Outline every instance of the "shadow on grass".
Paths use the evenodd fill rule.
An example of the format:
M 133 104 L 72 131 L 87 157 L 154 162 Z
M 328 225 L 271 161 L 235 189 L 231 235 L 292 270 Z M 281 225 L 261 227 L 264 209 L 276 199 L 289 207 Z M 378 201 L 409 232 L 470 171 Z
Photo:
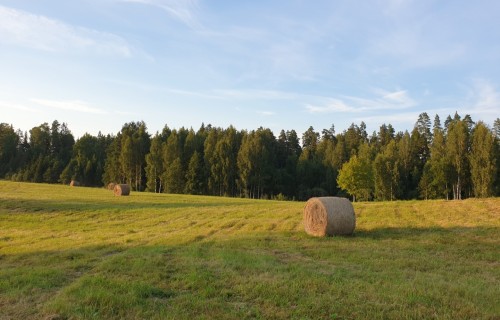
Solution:
M 459 252 L 460 245 L 451 242 L 452 252 L 435 260 L 436 249 L 419 246 L 418 241 L 412 245 L 420 250 L 418 256 L 406 247 L 395 247 L 388 253 L 386 244 L 378 244 L 378 240 L 408 239 L 434 237 L 452 239 L 463 234 L 477 234 L 487 238 L 489 233 L 499 233 L 498 228 L 469 227 L 433 228 L 383 228 L 371 230 L 358 230 L 354 237 L 312 238 L 301 232 L 263 232 L 247 236 L 219 239 L 215 236 L 198 237 L 175 245 L 155 245 L 129 246 L 111 245 L 89 246 L 65 250 L 44 251 L 0 257 L 0 305 L 4 318 L 40 319 L 51 315 L 55 319 L 89 318 L 96 319 L 174 318 L 306 318 L 316 315 L 320 318 L 335 314 L 342 318 L 370 318 L 374 311 L 383 318 L 393 315 L 410 318 L 417 311 L 421 317 L 461 318 L 484 318 L 492 314 L 493 306 L 485 310 L 485 305 L 493 305 L 493 298 L 499 289 L 477 292 L 475 282 L 483 286 L 495 275 L 494 265 L 483 264 L 484 256 L 470 259 Z M 498 255 L 498 249 L 470 238 L 475 251 L 483 251 L 485 257 Z M 457 266 L 466 262 L 483 273 L 463 274 L 462 269 Z M 429 272 L 430 278 L 412 278 L 417 265 L 421 273 Z M 371 240 L 370 246 L 359 240 Z M 439 286 L 433 286 L 437 276 Z M 359 298 L 368 303 L 359 304 Z M 433 265 L 427 263 L 434 259 Z
M 170 202 L 165 202 L 161 201 L 155 202 L 137 202 L 132 199 L 128 198 L 124 201 L 118 198 L 110 197 L 114 200 L 107 201 L 103 200 L 96 202 L 91 200 L 79 199 L 66 199 L 61 202 L 49 200 L 29 199 L 13 199 L 3 199 L 0 207 L 11 213 L 21 213 L 69 211 L 78 212 L 85 212 L 91 210 L 113 211 L 117 210 L 124 211 L 142 209 L 168 209 L 191 208 L 224 207 L 245 206 L 253 204 L 252 203 L 236 202 L 228 202 L 225 198 L 221 198 L 221 202 Z
M 435 236 L 443 235 L 458 236 L 470 234 L 485 235 L 485 234 L 500 235 L 500 228 L 496 227 L 434 227 L 399 227 L 395 228 L 391 227 L 378 228 L 367 230 L 357 228 L 353 237 L 358 238 L 366 238 L 375 240 L 394 239 L 399 239 Z

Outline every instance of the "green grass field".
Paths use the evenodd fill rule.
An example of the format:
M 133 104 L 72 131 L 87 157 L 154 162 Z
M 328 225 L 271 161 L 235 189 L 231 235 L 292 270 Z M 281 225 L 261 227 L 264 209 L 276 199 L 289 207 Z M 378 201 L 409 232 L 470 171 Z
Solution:
M 302 213 L 304 203 L 145 193 L 133 193 L 128 197 L 116 197 L 108 190 L 64 186 L 5 182 L 0 181 L 0 319 L 251 319 L 500 319 L 500 199 L 473 199 L 462 201 L 421 201 L 356 203 L 357 227 L 354 237 L 313 238 L 303 232 Z

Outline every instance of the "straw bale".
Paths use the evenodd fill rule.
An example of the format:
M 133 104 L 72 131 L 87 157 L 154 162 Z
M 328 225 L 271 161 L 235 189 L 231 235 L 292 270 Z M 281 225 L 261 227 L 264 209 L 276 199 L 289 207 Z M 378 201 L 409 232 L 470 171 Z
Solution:
M 71 187 L 75 187 L 80 186 L 80 183 L 79 182 L 75 180 L 71 180 L 70 185 Z
M 117 196 L 128 196 L 130 193 L 130 186 L 127 184 L 116 184 L 114 187 L 114 195 Z
M 304 226 L 307 233 L 314 236 L 350 235 L 353 234 L 355 228 L 356 220 L 353 206 L 349 200 L 345 198 L 333 197 L 319 197 L 309 199 L 305 205 L 303 219 L 304 217 Z

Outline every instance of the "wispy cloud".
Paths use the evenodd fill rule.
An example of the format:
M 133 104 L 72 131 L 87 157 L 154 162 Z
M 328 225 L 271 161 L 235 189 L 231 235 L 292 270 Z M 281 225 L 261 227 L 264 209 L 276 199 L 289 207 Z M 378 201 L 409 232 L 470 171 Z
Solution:
M 126 57 L 132 56 L 133 50 L 124 39 L 116 35 L 85 28 L 72 26 L 61 21 L 19 10 L 10 8 L 4 6 L 0 6 L 0 43 L 21 46 L 49 52 L 88 51 L 93 53 Z
M 20 111 L 30 112 L 30 113 L 34 112 L 38 113 L 39 111 L 37 109 L 23 105 L 18 104 L 5 101 L 0 101 L 0 109 L 12 109 Z
M 136 3 L 153 6 L 161 9 L 169 15 L 185 24 L 191 28 L 196 29 L 201 29 L 201 25 L 198 20 L 196 12 L 198 11 L 199 6 L 197 0 L 118 0 L 122 2 Z
M 238 90 L 222 89 L 224 90 L 216 89 L 218 90 L 213 90 L 213 94 L 223 99 L 230 99 L 253 100 L 291 100 L 295 99 L 299 97 L 297 94 L 283 91 L 273 90 L 254 90 L 250 89 Z
M 476 113 L 493 113 L 500 114 L 500 94 L 490 82 L 485 80 L 474 80 L 474 96 L 475 100 L 473 104 L 473 107 Z
M 81 113 L 102 114 L 108 114 L 108 112 L 102 109 L 90 106 L 85 102 L 77 100 L 67 100 L 69 101 L 63 100 L 64 101 L 58 100 L 36 99 L 31 99 L 31 101 L 40 105 L 47 107 L 65 110 L 81 112 Z
M 352 121 L 359 122 L 364 121 L 369 127 L 376 128 L 381 125 L 385 123 L 386 124 L 390 124 L 394 126 L 409 129 L 412 127 L 417 120 L 420 112 L 405 112 L 401 113 L 397 113 L 388 115 L 378 115 L 357 117 Z
M 328 99 L 329 101 L 322 105 L 317 105 L 307 104 L 306 107 L 307 111 L 311 113 L 324 113 L 345 112 L 355 112 L 362 111 L 350 106 L 348 106 L 344 101 L 337 99 Z
M 311 113 L 322 113 L 345 112 L 359 113 L 359 112 L 383 110 L 396 110 L 409 108 L 415 106 L 416 102 L 408 95 L 407 91 L 403 90 L 392 92 L 385 91 L 380 89 L 375 89 L 374 92 L 376 96 L 370 99 L 351 96 L 342 96 L 334 98 L 328 98 L 324 103 L 319 105 L 311 104 L 306 104 L 306 110 Z
M 275 112 L 269 111 L 257 111 L 258 114 L 262 116 L 272 116 L 276 114 Z

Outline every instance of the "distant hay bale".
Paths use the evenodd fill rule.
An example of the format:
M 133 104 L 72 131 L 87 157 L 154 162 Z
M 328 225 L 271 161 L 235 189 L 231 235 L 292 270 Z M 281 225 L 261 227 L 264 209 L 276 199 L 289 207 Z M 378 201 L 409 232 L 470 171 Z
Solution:
M 356 222 L 354 210 L 350 201 L 346 198 L 332 197 L 318 197 L 309 199 L 306 204 L 304 210 L 304 226 L 307 233 L 314 236 L 352 235 L 354 231 Z
M 75 180 L 71 180 L 70 185 L 71 187 L 75 187 L 80 186 L 80 183 L 79 182 Z
M 114 190 L 114 189 L 116 185 L 115 183 L 110 183 L 107 185 L 107 189 L 110 190 Z
M 117 196 L 128 196 L 130 193 L 130 186 L 127 184 L 116 184 L 114 187 L 114 195 Z

